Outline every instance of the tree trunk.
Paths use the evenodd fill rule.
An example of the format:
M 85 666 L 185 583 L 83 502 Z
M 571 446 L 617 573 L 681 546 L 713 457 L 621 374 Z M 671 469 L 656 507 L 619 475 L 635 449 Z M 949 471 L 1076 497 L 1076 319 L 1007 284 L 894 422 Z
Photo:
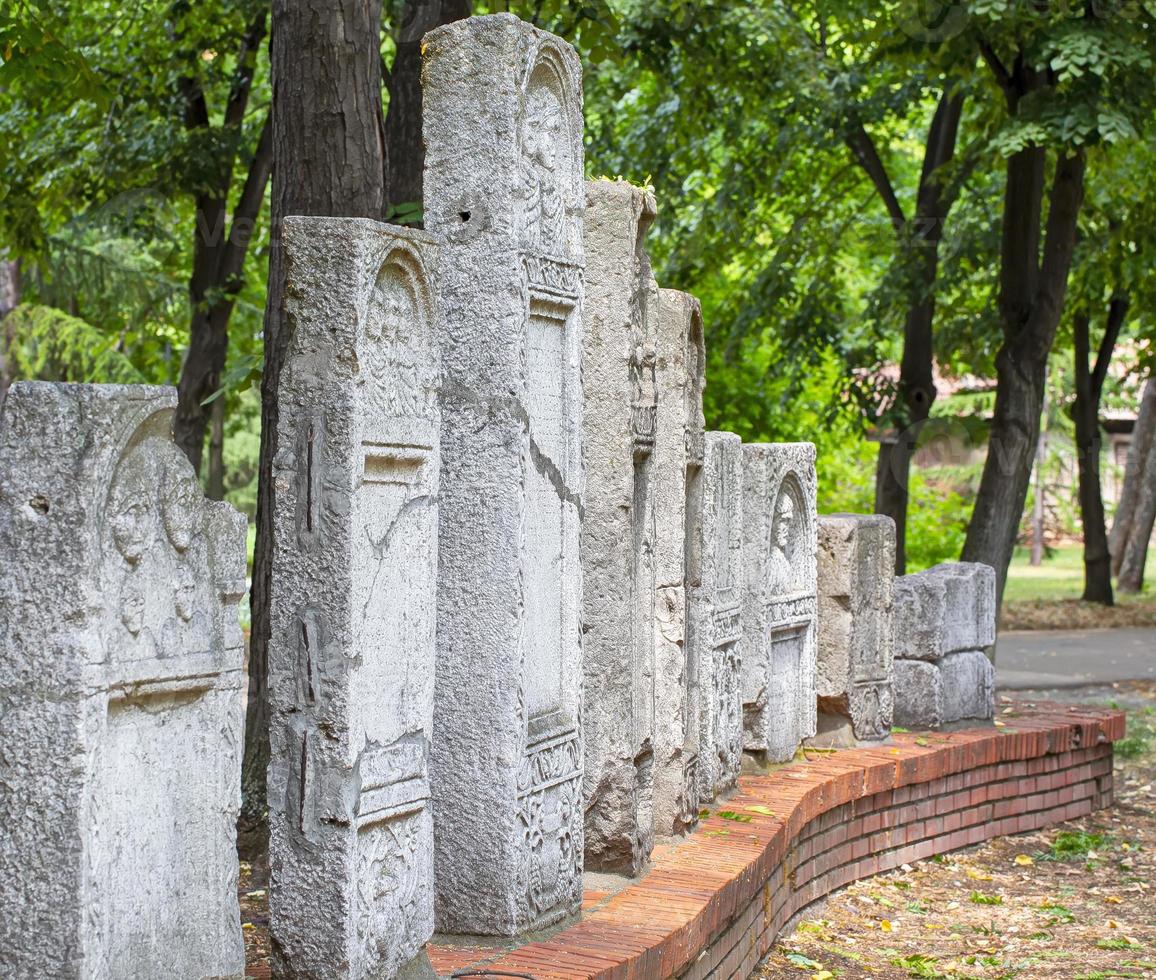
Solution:
M 233 179 L 236 152 L 248 104 L 257 59 L 256 54 L 265 36 L 267 11 L 260 5 L 240 38 L 237 62 L 220 129 L 226 146 L 217 185 L 195 196 L 193 268 L 189 284 L 191 312 L 189 345 L 178 382 L 178 403 L 173 426 L 175 440 L 200 475 L 205 435 L 212 411 L 204 402 L 218 389 L 228 350 L 228 326 L 251 234 L 261 208 L 271 163 L 271 128 L 266 118 L 231 225 L 227 224 L 227 203 Z M 191 133 L 211 127 L 210 110 L 195 69 L 178 79 L 178 90 L 184 102 L 184 126 Z M 200 56 L 201 44 L 188 45 L 181 35 L 175 39 L 185 58 L 195 61 Z
M 1143 587 L 1145 567 L 1150 539 L 1156 522 L 1156 441 L 1147 452 L 1143 476 L 1138 491 L 1134 517 L 1129 537 L 1124 549 L 1117 585 L 1119 592 L 1131 594 L 1139 593 Z
M 910 300 L 904 328 L 904 342 L 897 396 L 902 409 L 896 441 L 880 445 L 876 477 L 876 512 L 892 517 L 896 530 L 896 575 L 906 574 L 906 530 L 909 496 L 910 467 L 921 429 L 928 418 L 936 395 L 933 372 L 935 295 L 934 289 L 944 225 L 953 197 L 945 192 L 941 169 L 954 155 L 963 103 L 960 95 L 946 91 L 940 99 L 927 135 L 914 220 L 899 227 L 899 249 L 910 249 Z M 891 206 L 893 220 L 901 215 L 896 201 Z M 894 197 L 884 194 L 885 202 Z
M 265 319 L 262 422 L 257 511 L 257 532 L 252 583 L 249 683 L 242 776 L 242 809 L 239 825 L 243 847 L 253 854 L 267 839 L 266 773 L 269 757 L 269 720 L 266 687 L 267 652 L 270 632 L 270 582 L 272 563 L 272 517 L 275 507 L 272 462 L 277 451 L 278 393 L 280 371 L 287 346 L 282 311 L 284 276 L 280 250 L 282 218 L 293 214 L 383 218 L 384 139 L 381 98 L 380 1 L 274 0 L 270 55 L 273 92 L 273 175 L 269 284 Z
M 1119 574 L 1133 522 L 1142 479 L 1148 455 L 1156 434 L 1156 378 L 1149 378 L 1146 383 L 1133 432 L 1126 468 L 1109 543 L 1112 560 L 1112 574 Z
M 395 59 L 387 80 L 389 103 L 385 120 L 386 168 L 385 185 L 388 219 L 411 225 L 420 221 L 424 159 L 422 131 L 421 39 L 429 30 L 471 15 L 472 0 L 406 0 L 397 37 Z
M 10 323 L 6 323 L 9 313 L 20 303 L 21 293 L 21 264 L 19 260 L 9 260 L 0 253 L 0 331 L 0 402 L 4 399 L 8 388 L 13 380 L 10 373 L 8 352 L 14 342 Z
M 1085 585 L 1083 595 L 1084 601 L 1113 605 L 1114 601 L 1111 579 L 1111 565 L 1101 484 L 1101 445 L 1099 415 L 1103 387 L 1112 353 L 1127 313 L 1129 300 L 1121 295 L 1110 302 L 1104 333 L 1094 366 L 1090 366 L 1090 318 L 1085 312 L 1074 317 L 1074 331 L 1076 396 L 1073 411 L 1076 433 L 1080 507 L 1084 538 Z
M 219 501 L 224 499 L 224 485 L 225 477 L 223 453 L 224 440 L 225 397 L 222 393 L 211 405 L 211 422 L 209 467 L 206 494 L 209 499 Z
M 1030 563 L 1033 568 L 1042 566 L 1044 555 L 1044 543 L 1045 495 L 1046 490 L 1044 468 L 1045 468 L 1048 436 L 1047 431 L 1048 400 L 1047 395 L 1047 373 L 1045 369 L 1045 383 L 1041 410 L 1042 422 L 1037 444 L 1034 468 L 1035 486 L 1032 520 L 1032 542 Z
M 999 305 L 1005 339 L 997 357 L 997 393 L 987 455 L 962 556 L 963 560 L 989 564 L 997 574 L 997 600 L 1001 600 L 1029 484 L 1043 401 L 1047 361 L 1064 304 L 1084 186 L 1085 158 L 1082 148 L 1060 156 L 1052 182 L 1042 261 L 1039 250 L 1045 159 L 1045 150 L 1032 146 L 1008 159 L 1002 233 Z

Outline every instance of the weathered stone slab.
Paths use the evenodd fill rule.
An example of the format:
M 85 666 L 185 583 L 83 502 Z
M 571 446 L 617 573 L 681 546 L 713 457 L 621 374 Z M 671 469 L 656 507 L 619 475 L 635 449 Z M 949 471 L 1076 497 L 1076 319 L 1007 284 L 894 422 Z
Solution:
M 802 740 L 816 733 L 816 500 L 815 447 L 809 443 L 755 444 L 742 446 L 744 583 L 743 590 L 742 691 L 745 747 L 768 761 L 790 760 Z
M 963 720 L 992 718 L 994 714 L 994 668 L 983 651 L 964 651 L 948 654 L 937 662 L 918 660 L 896 660 L 893 665 L 894 705 L 894 723 L 909 728 L 937 728 L 943 725 Z
M 743 568 L 743 475 L 741 439 L 736 434 L 714 431 L 705 433 L 701 500 L 689 502 L 690 526 L 687 533 L 694 536 L 687 560 L 688 602 L 688 645 L 697 670 L 699 725 L 698 779 L 701 799 L 706 800 L 733 787 L 741 768 L 743 744 L 743 714 L 739 644 L 742 636 Z
M 818 517 L 818 594 L 819 598 L 817 680 L 816 688 L 820 713 L 849 718 L 856 740 L 886 739 L 892 726 L 893 702 L 891 678 L 893 655 L 892 603 L 896 541 L 894 521 L 883 515 L 836 514 Z
M 648 858 L 653 841 L 655 633 L 655 575 L 654 446 L 657 409 L 655 337 L 658 293 L 643 240 L 657 211 L 652 193 L 622 181 L 598 180 L 586 184 L 584 325 L 582 379 L 585 398 L 586 509 L 582 542 L 584 609 L 585 866 L 587 870 L 638 873 Z
M 697 820 L 698 802 L 697 762 L 699 746 L 697 664 L 686 641 L 687 562 L 699 577 L 698 537 L 687 534 L 687 517 L 701 510 L 704 426 L 702 401 L 705 378 L 705 353 L 702 317 L 698 300 L 684 292 L 660 289 L 656 347 L 657 414 L 651 476 L 656 531 L 655 544 L 654 833 L 667 836 L 684 831 Z
M 581 695 L 582 673 L 579 529 L 583 505 L 582 410 L 582 217 L 584 201 L 580 62 L 569 45 L 506 14 L 459 21 L 429 33 L 424 42 L 425 225 L 444 240 L 440 294 L 443 371 L 442 471 L 435 734 L 432 758 L 435 814 L 438 929 L 456 933 L 511 934 L 548 925 L 580 908 L 583 845 Z
M 275 957 L 284 976 L 350 978 L 390 976 L 419 953 L 433 930 L 433 848 L 428 765 L 433 703 L 439 445 L 438 362 L 433 271 L 436 254 L 429 236 L 363 219 L 289 217 L 283 226 L 288 348 L 279 386 L 279 411 L 269 679 L 271 754 L 269 797 L 271 871 L 270 913 Z
M 939 660 L 948 653 L 991 647 L 995 641 L 996 619 L 996 583 L 994 570 L 988 565 L 961 562 L 941 564 L 922 572 L 897 578 L 894 589 L 895 658 L 901 659 Z
M 17 980 L 45 978 L 242 977 L 245 964 L 236 889 L 235 823 L 240 801 L 243 640 L 235 609 L 245 590 L 245 521 L 229 505 L 205 501 L 190 464 L 171 439 L 175 392 L 168 388 L 17 383 L 0 406 L 0 768 L 0 975 Z

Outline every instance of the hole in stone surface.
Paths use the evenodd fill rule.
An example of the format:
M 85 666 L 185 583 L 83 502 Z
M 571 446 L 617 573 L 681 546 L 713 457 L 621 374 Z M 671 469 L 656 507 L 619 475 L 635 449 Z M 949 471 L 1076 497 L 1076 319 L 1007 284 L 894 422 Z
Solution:
M 37 495 L 31 499 L 29 503 L 31 508 L 38 513 L 42 515 L 48 515 L 50 508 L 49 501 L 41 495 Z
M 463 223 L 468 222 L 471 218 L 471 212 L 467 210 L 459 211 L 459 216 Z

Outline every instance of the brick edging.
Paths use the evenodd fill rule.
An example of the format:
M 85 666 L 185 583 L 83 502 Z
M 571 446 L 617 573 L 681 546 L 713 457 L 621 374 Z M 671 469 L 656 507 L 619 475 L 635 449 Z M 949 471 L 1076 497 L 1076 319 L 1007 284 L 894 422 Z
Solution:
M 647 874 L 554 936 L 504 953 L 430 945 L 431 960 L 441 973 L 468 968 L 527 973 L 541 980 L 746 977 L 794 913 L 840 886 L 887 869 L 1004 834 L 1020 832 L 1083 815 L 1112 802 L 1111 744 L 1124 735 L 1124 715 L 1116 710 L 1039 703 L 1014 705 L 1000 716 L 1000 727 L 925 734 L 896 734 L 891 745 L 826 753 L 764 775 L 741 777 L 736 795 L 712 810 L 691 835 L 659 853 Z M 718 812 L 741 813 L 749 822 L 724 819 Z

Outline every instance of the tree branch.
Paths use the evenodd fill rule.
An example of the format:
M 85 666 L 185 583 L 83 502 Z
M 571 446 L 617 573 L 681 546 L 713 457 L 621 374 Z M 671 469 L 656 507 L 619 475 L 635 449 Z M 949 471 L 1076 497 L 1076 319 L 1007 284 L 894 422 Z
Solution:
M 1104 333 L 1099 347 L 1094 368 L 1091 375 L 1091 384 L 1093 394 L 1098 404 L 1100 399 L 1115 345 L 1124 324 L 1130 303 L 1130 297 L 1126 294 L 1117 294 L 1110 300 Z
M 237 63 L 224 115 L 224 123 L 226 127 L 239 126 L 244 119 L 245 111 L 255 72 L 258 50 L 265 36 L 266 20 L 266 9 L 263 4 L 242 35 L 237 56 Z
M 844 139 L 859 164 L 871 180 L 880 196 L 897 231 L 901 230 L 906 224 L 906 218 L 874 142 L 861 122 L 854 121 Z
M 978 45 L 981 56 L 992 72 L 998 85 L 1004 93 L 1009 105 L 1013 103 L 1015 96 L 1015 90 L 1012 75 L 1003 64 L 989 42 L 981 37 L 978 41 Z
M 242 270 L 249 242 L 255 230 L 256 221 L 264 201 L 265 190 L 272 168 L 273 159 L 271 114 L 266 117 L 255 152 L 250 164 L 244 185 L 232 216 L 229 234 L 224 244 L 217 273 L 217 284 L 231 293 L 239 289 Z

